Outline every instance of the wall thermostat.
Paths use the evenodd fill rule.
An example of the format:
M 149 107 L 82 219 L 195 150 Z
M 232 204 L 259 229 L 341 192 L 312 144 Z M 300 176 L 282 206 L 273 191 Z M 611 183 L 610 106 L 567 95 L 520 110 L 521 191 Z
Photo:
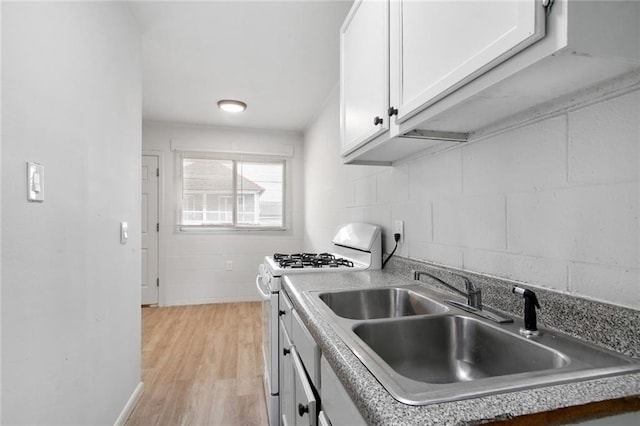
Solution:
M 38 163 L 34 162 L 27 162 L 27 190 L 28 201 L 33 202 L 44 202 L 44 166 Z

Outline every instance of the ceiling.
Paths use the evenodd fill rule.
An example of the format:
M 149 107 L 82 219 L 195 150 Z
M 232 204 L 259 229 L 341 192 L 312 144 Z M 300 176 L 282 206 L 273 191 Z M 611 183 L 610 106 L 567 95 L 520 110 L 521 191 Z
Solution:
M 143 52 L 143 117 L 147 120 L 249 128 L 303 130 L 312 120 L 339 79 L 339 30 L 353 0 L 297 1 L 244 0 L 224 1 L 131 1 L 130 7 L 141 28 Z M 237 99 L 248 103 L 247 111 L 239 114 L 229 114 L 218 109 L 216 104 L 219 99 Z

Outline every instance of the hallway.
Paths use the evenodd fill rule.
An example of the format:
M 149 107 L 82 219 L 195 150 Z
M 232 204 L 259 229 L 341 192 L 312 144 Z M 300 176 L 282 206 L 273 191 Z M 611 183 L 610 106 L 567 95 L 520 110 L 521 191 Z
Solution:
M 143 425 L 267 425 L 262 379 L 261 340 L 261 305 L 257 303 L 226 303 L 158 308 L 148 307 L 142 308 L 143 338 L 143 370 L 144 392 L 136 408 L 127 422 L 128 426 Z

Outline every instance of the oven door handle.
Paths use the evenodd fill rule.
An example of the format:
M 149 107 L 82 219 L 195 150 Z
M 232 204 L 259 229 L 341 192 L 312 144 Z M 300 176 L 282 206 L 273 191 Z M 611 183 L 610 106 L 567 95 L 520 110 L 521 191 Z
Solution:
M 262 299 L 266 301 L 270 299 L 271 296 L 270 293 L 265 293 L 262 288 L 261 283 L 261 276 L 259 273 L 256 277 L 256 286 L 258 290 L 258 291 L 262 297 Z

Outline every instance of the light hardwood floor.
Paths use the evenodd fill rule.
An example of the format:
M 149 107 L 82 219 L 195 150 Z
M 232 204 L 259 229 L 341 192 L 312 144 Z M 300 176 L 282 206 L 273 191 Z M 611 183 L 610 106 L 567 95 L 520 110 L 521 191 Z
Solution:
M 262 380 L 261 335 L 261 304 L 257 303 L 231 303 L 158 308 L 146 307 L 142 309 L 143 337 L 143 371 L 144 393 L 126 425 L 268 425 Z

